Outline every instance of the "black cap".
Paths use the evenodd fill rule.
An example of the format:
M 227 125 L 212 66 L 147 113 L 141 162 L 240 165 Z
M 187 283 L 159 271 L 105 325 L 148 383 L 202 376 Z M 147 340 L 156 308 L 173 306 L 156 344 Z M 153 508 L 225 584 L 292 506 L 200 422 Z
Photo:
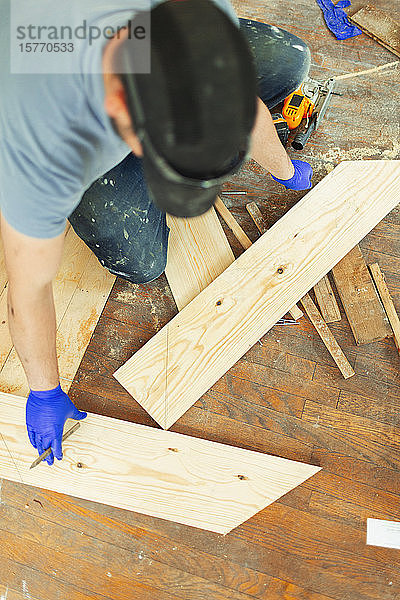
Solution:
M 242 164 L 248 149 L 250 133 L 255 119 L 256 101 L 256 78 L 252 54 L 243 35 L 229 17 L 210 0 L 167 0 L 151 10 L 151 74 L 134 74 L 134 61 L 127 39 L 121 46 L 117 60 L 123 60 L 122 78 L 135 131 L 142 143 L 144 172 L 150 193 L 155 203 L 164 211 L 177 216 L 187 217 L 200 215 L 212 206 L 223 182 Z M 126 67 L 132 63 L 132 72 Z

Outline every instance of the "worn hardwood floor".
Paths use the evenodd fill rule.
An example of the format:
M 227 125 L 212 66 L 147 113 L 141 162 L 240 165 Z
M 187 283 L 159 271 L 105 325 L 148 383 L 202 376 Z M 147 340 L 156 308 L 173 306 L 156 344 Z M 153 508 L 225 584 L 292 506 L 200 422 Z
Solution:
M 400 551 L 366 546 L 366 518 L 400 520 L 400 361 L 392 340 L 356 347 L 346 317 L 330 327 L 356 371 L 356 376 L 344 381 L 311 324 L 304 317 L 298 325 L 275 327 L 175 424 L 172 430 L 323 466 L 323 471 L 224 537 L 184 526 L 4 481 L 0 483 L 0 599 L 5 600 L 252 600 L 393 600 L 400 597 Z M 71 389 L 71 398 L 83 409 L 156 427 L 155 423 L 112 377 L 112 372 L 124 362 L 177 312 L 165 276 L 144 287 L 117 280 Z M 311 161 L 317 182 L 341 159 L 400 158 L 399 133 L 399 72 L 342 81 L 337 90 L 344 94 L 334 98 L 320 129 L 300 156 Z M 314 0 L 287 2 L 239 0 L 235 3 L 240 15 L 280 25 L 304 38 L 311 45 L 313 60 L 311 75 L 321 78 L 391 62 L 395 56 L 365 36 L 338 43 L 326 29 L 320 11 Z M 255 164 L 250 164 L 226 186 L 224 199 L 253 241 L 258 236 L 244 205 L 254 199 L 271 225 L 304 194 L 285 191 Z M 399 312 L 400 308 L 400 210 L 395 210 L 360 243 L 367 262 L 379 262 Z M 374 3 L 399 18 L 399 5 L 389 0 Z M 236 255 L 241 251 L 228 231 Z M 354 10 L 364 3 L 354 0 Z M 246 196 L 231 193 L 246 190 Z

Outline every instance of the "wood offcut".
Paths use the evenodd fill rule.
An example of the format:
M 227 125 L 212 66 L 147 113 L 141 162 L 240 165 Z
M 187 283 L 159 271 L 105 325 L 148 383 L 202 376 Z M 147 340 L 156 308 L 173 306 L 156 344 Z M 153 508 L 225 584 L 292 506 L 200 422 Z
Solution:
M 247 235 L 220 198 L 218 196 L 215 203 L 216 209 L 235 236 L 244 249 L 248 249 L 252 244 L 251 240 L 249 239 Z
M 368 5 L 358 10 L 354 15 L 349 18 L 365 33 L 396 55 L 400 57 L 400 23 L 396 21 L 387 13 L 379 9 L 372 5 Z
M 377 263 L 369 265 L 369 266 L 374 282 L 376 286 L 392 329 L 395 343 L 398 350 L 400 353 L 400 321 L 390 293 L 385 280 L 385 277 Z
M 332 270 L 333 277 L 357 345 L 361 344 L 375 342 L 391 336 L 392 332 L 387 318 L 377 293 L 371 276 L 360 249 L 357 244 Z
M 400 161 L 371 161 L 343 161 L 307 194 L 266 233 L 125 363 L 113 374 L 117 379 L 163 428 L 168 428 L 253 346 L 283 315 L 400 202 Z
M 336 340 L 321 315 L 314 303 L 307 293 L 301 300 L 304 310 L 320 336 L 322 340 L 345 379 L 347 379 L 355 374 L 353 369 Z
M 262 214 L 257 204 L 254 201 L 246 204 L 246 209 L 256 226 L 258 230 L 261 234 L 265 233 L 268 229 L 266 225 Z
M 341 320 L 340 310 L 337 302 L 328 276 L 327 275 L 314 286 L 314 290 L 318 305 L 322 315 L 326 323 L 336 322 Z

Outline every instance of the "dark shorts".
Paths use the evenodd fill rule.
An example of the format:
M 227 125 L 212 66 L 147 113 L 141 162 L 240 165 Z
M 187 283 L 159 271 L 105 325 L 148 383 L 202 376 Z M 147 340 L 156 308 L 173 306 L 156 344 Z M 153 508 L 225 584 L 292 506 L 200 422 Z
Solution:
M 92 250 L 103 265 L 113 273 L 136 283 L 145 283 L 155 279 L 164 271 L 166 264 L 169 229 L 166 224 L 166 217 L 152 202 L 149 196 L 143 173 L 141 160 L 131 153 L 118 165 L 92 184 L 69 219 L 75 231 Z M 258 94 L 267 106 L 271 108 L 280 102 L 290 93 L 296 89 L 307 76 L 310 64 L 310 53 L 306 44 L 296 36 L 276 27 L 245 19 L 240 19 L 240 26 L 254 53 L 258 79 Z

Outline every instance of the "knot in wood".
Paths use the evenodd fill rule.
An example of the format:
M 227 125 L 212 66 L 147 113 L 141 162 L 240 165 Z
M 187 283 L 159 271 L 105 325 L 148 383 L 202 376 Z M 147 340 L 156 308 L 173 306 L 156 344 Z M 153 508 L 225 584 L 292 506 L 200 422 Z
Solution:
M 248 480 L 248 477 L 244 475 L 239 474 L 238 476 L 237 474 L 238 479 L 243 480 Z

